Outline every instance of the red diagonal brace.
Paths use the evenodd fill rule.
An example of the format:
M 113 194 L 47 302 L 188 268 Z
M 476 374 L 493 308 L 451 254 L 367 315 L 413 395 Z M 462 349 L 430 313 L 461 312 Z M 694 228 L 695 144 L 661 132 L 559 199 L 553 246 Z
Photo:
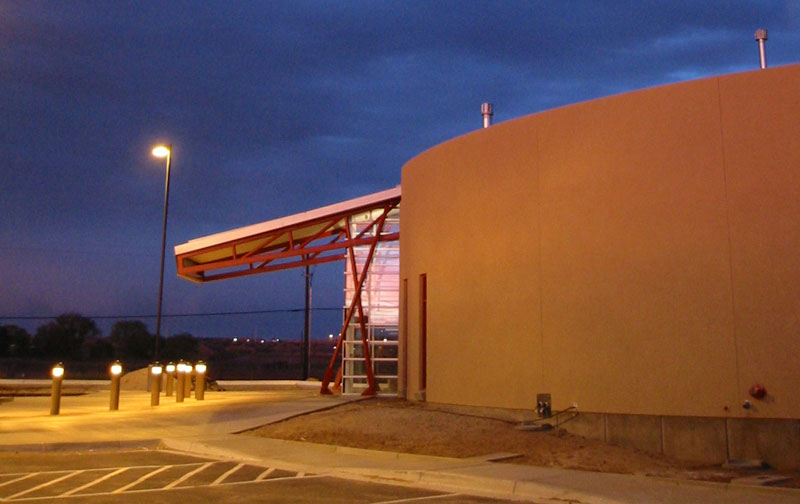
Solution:
M 367 389 L 361 393 L 365 396 L 372 396 L 376 394 L 373 371 L 371 365 L 370 350 L 364 314 L 363 305 L 360 293 L 359 293 L 356 304 L 359 312 L 359 324 L 361 332 L 361 337 L 363 346 L 364 362 L 368 385 Z M 349 248 L 349 257 L 354 283 L 358 279 L 354 248 Z M 373 245 L 370 250 L 370 254 L 365 263 L 363 273 L 368 272 L 371 261 L 372 253 L 376 247 Z M 377 239 L 382 229 L 383 219 L 381 219 L 376 228 L 376 240 L 375 244 L 377 244 Z M 346 230 L 348 240 L 352 239 L 348 216 Z
M 378 220 L 374 238 L 371 243 L 369 252 L 359 279 L 357 273 L 353 267 L 354 282 L 354 295 L 349 307 L 330 362 L 322 381 L 320 394 L 331 394 L 329 386 L 347 328 L 349 325 L 356 307 L 363 313 L 363 307 L 361 303 L 361 292 L 377 245 L 379 241 L 385 219 L 393 206 L 387 206 Z M 368 344 L 364 343 L 365 364 L 367 368 L 368 388 L 374 395 L 374 376 L 371 369 Z M 354 247 L 351 243 L 348 247 L 351 261 L 355 261 Z M 361 320 L 362 340 L 366 338 L 363 314 Z M 349 236 L 349 217 L 346 229 Z

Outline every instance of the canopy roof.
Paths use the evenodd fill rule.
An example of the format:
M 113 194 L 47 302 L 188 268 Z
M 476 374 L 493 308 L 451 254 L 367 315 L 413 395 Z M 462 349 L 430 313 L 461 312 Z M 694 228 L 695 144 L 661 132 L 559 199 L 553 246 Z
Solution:
M 369 244 L 375 240 L 374 231 L 383 227 L 374 225 L 391 211 L 396 211 L 401 198 L 401 187 L 397 186 L 391 189 L 312 210 L 191 240 L 174 248 L 177 265 L 178 276 L 199 283 L 215 280 L 341 260 L 345 259 L 345 250 L 349 247 Z M 360 222 L 368 224 L 357 236 L 348 236 L 347 222 Z M 390 241 L 399 239 L 399 232 L 390 229 L 379 231 L 378 241 Z

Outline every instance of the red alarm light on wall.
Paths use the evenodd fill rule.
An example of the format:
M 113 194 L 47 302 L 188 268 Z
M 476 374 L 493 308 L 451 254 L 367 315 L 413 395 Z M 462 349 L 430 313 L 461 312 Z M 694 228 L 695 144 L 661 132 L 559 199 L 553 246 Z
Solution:
M 756 383 L 749 390 L 749 395 L 756 399 L 761 400 L 765 397 L 767 392 L 764 386 L 760 384 Z

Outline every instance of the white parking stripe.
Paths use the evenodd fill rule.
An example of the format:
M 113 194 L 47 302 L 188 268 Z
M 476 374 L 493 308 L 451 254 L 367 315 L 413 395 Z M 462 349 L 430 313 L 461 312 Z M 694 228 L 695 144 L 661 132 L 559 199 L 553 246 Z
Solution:
M 138 479 L 111 492 L 113 494 L 120 493 L 148 479 L 153 476 L 170 468 L 174 466 L 168 465 L 159 468 L 144 475 Z
M 138 494 L 155 493 L 163 491 L 181 491 L 191 489 L 198 489 L 207 488 L 211 485 L 205 484 L 173 488 L 167 490 L 164 488 L 150 488 L 136 489 L 125 491 L 126 495 L 131 494 Z M 263 483 L 267 484 L 296 479 L 296 475 L 286 477 L 274 478 L 267 480 L 258 480 L 238 481 L 227 483 L 223 483 L 217 486 L 226 486 L 247 485 L 257 483 Z M 98 492 L 94 493 L 90 492 L 74 495 L 66 496 L 70 499 L 79 499 L 111 495 L 120 492 L 117 490 L 113 492 Z M 47 501 L 65 498 L 60 495 L 51 495 L 53 496 L 29 497 L 24 497 L 21 499 L 15 499 L 15 501 Z M 329 477 L 325 475 L 314 475 L 306 475 L 303 479 L 315 479 Z M 7 502 L 8 498 L 0 498 L 0 502 Z M 447 496 L 456 495 L 460 494 L 448 494 Z M 408 502 L 402 500 L 396 502 Z M 436 498 L 441 497 L 445 496 L 436 496 Z
M 255 480 L 256 481 L 260 481 L 267 477 L 270 474 L 275 471 L 275 468 L 268 468 L 259 475 Z
M 19 481 L 25 480 L 26 479 L 40 474 L 39 472 L 35 472 L 33 473 L 29 473 L 17 478 L 6 481 L 2 483 L 0 483 L 0 487 Z
M 223 481 L 229 476 L 234 473 L 245 465 L 244 463 L 240 463 L 229 470 L 220 476 L 209 485 L 211 486 L 215 486 Z
M 59 497 L 63 497 L 68 496 L 83 490 L 92 486 L 115 476 L 129 469 L 130 468 L 124 467 L 118 469 L 99 478 L 74 489 L 62 493 Z
M 451 494 L 445 494 L 412 498 L 401 499 L 371 503 L 372 504 L 397 504 L 411 502 L 417 502 L 421 501 L 452 497 L 462 495 L 457 493 L 453 493 Z
M 71 472 L 63 476 L 49 481 L 25 490 L 17 493 L 10 496 L 5 497 L 6 500 L 10 500 L 15 498 L 35 491 L 46 487 L 64 480 L 73 476 L 84 472 L 84 470 L 77 471 Z
M 184 475 L 166 486 L 163 487 L 164 490 L 170 489 L 185 481 L 194 475 L 200 472 L 216 462 L 209 462 L 189 472 Z
M 130 469 L 134 469 L 157 468 L 162 466 L 158 464 L 150 464 L 146 465 L 138 465 L 124 466 Z M 116 470 L 120 468 L 118 465 L 113 467 L 95 467 L 85 468 L 81 470 L 88 471 Z M 32 474 L 63 474 L 72 471 L 70 470 L 55 470 L 51 471 L 39 471 Z M 11 476 L 19 476 L 24 475 L 27 477 L 32 473 L 17 472 L 19 473 L 4 473 L 0 474 L 0 477 Z M 196 466 L 201 464 L 204 462 L 190 462 L 192 463 L 173 464 L 173 467 L 190 466 Z M 1 486 L 9 482 L 2 482 L 0 485 Z

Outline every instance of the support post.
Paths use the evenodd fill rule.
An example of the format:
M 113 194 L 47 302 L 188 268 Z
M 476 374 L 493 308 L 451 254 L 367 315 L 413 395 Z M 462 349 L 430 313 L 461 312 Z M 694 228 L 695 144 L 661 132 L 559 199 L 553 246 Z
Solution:
M 169 362 L 165 369 L 165 378 L 166 380 L 165 393 L 167 397 L 171 397 L 173 395 L 176 366 L 173 362 Z
M 196 377 L 195 392 L 195 396 L 196 400 L 204 400 L 204 393 L 206 385 L 206 376 L 207 368 L 206 364 L 202 361 L 198 361 L 195 367 Z
M 308 263 L 305 266 L 305 296 L 304 325 L 303 348 L 303 365 L 302 378 L 304 381 L 308 379 L 310 375 L 310 330 L 311 314 L 310 310 L 311 302 L 311 276 Z
M 187 363 L 184 367 L 185 375 L 185 379 L 184 383 L 185 387 L 184 392 L 184 398 L 191 397 L 192 384 L 192 380 L 193 366 Z
M 152 367 L 151 370 L 152 377 L 151 382 L 151 406 L 159 406 L 161 387 L 161 377 L 163 369 L 161 365 L 157 362 L 155 362 Z
M 61 391 L 64 371 L 64 365 L 60 362 L 53 367 L 51 372 L 52 376 L 51 396 L 50 415 L 58 415 L 60 412 Z
M 120 381 L 122 370 L 121 362 L 117 361 L 110 367 L 111 381 L 111 385 L 109 409 L 111 411 L 115 411 L 119 409 L 120 385 Z
M 185 382 L 186 376 L 185 367 L 185 363 L 179 362 L 176 367 L 177 376 L 176 393 L 176 402 L 180 403 L 184 402 Z

